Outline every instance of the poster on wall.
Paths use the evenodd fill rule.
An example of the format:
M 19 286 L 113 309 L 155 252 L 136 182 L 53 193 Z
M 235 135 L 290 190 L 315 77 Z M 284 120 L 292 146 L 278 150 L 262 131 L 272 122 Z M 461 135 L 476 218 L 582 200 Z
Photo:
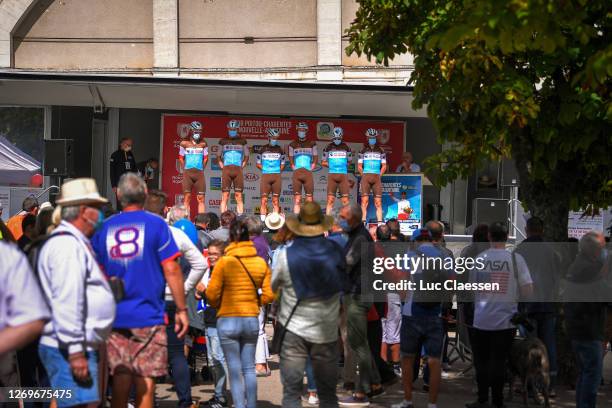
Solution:
M 605 209 L 600 209 L 599 214 L 593 216 L 587 215 L 583 215 L 585 211 L 570 211 L 568 215 L 568 237 L 576 238 L 579 239 L 588 232 L 593 230 L 603 232 L 604 230 L 604 215 Z
M 396 219 L 400 222 L 400 227 L 402 234 L 410 236 L 415 229 L 421 228 L 422 222 L 422 193 L 423 177 L 422 173 L 415 173 L 411 174 L 386 174 L 381 177 L 383 194 L 382 200 L 383 220 Z M 370 196 L 369 205 L 367 211 L 367 220 L 370 222 L 376 221 L 376 210 L 374 204 L 373 196 Z
M 379 131 L 381 143 L 387 152 L 387 160 L 394 167 L 400 163 L 404 145 L 404 123 L 360 120 L 320 119 L 294 119 L 267 117 L 253 117 L 163 114 L 162 118 L 161 147 L 161 188 L 169 195 L 169 205 L 182 204 L 183 197 L 181 185 L 182 181 L 181 167 L 178 158 L 180 141 L 189 136 L 189 124 L 195 120 L 200 121 L 203 126 L 202 136 L 208 145 L 209 161 L 204 171 L 206 183 L 206 210 L 218 212 L 221 200 L 221 170 L 218 164 L 219 148 L 218 143 L 221 138 L 227 137 L 227 122 L 233 119 L 240 121 L 239 137 L 246 139 L 249 147 L 249 159 L 244 171 L 244 197 L 246 214 L 258 214 L 260 209 L 260 185 L 261 171 L 256 168 L 256 152 L 264 145 L 268 143 L 266 132 L 268 128 L 276 128 L 280 130 L 279 143 L 286 152 L 290 142 L 297 139 L 296 125 L 302 121 L 309 125 L 307 140 L 316 140 L 319 157 L 313 176 L 315 186 L 314 199 L 325 207 L 327 191 L 327 169 L 321 166 L 323 149 L 331 142 L 334 127 L 342 127 L 344 131 L 344 142 L 348 144 L 353 152 L 354 162 L 349 168 L 351 188 L 351 201 L 357 198 L 357 180 L 354 175 L 357 155 L 366 140 L 364 135 L 367 128 L 374 128 Z M 282 187 L 280 202 L 283 212 L 288 213 L 293 211 L 292 174 L 288 158 L 282 176 Z M 191 204 L 191 213 L 195 214 L 197 207 L 195 197 Z M 229 208 L 235 210 L 236 204 L 231 193 Z M 336 200 L 336 208 L 340 208 L 340 200 Z M 271 210 L 271 200 L 267 203 Z

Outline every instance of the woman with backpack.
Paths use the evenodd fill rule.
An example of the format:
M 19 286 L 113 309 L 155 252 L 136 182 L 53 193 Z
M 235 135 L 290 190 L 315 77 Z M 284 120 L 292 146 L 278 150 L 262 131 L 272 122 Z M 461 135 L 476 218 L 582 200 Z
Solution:
M 248 227 L 244 221 L 234 221 L 230 226 L 230 243 L 215 266 L 205 294 L 211 306 L 217 309 L 217 329 L 223 351 L 228 365 L 233 403 L 236 408 L 255 408 L 257 400 L 257 383 L 255 369 L 255 354 L 259 331 L 258 315 L 261 307 L 271 302 L 275 298 L 270 285 L 271 273 L 268 264 L 259 256 L 253 243 L 250 239 Z

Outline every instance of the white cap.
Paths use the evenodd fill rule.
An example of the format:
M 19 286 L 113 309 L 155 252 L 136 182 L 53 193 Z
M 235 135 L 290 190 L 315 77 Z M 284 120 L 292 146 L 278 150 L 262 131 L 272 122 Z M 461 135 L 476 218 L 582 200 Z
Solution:
M 279 212 L 274 212 L 267 214 L 267 215 L 264 222 L 267 228 L 271 230 L 276 230 L 281 229 L 285 222 L 285 216 L 282 214 L 277 213 Z

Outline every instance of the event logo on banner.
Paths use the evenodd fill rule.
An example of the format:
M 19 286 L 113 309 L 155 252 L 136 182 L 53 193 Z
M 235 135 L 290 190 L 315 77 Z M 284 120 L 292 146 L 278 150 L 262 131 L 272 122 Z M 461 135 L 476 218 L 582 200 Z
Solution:
M 413 230 L 421 228 L 422 222 L 422 173 L 414 174 L 386 174 L 382 176 L 383 195 L 382 199 L 383 217 L 384 221 L 394 218 L 400 222 L 401 232 L 406 235 L 411 236 Z M 373 196 L 370 196 L 369 205 L 367 211 L 367 218 L 368 222 L 376 221 L 376 213 Z
M 189 124 L 195 120 L 200 121 L 203 126 L 202 136 L 209 146 L 209 162 L 204 170 L 206 182 L 206 211 L 219 211 L 221 196 L 221 170 L 218 164 L 219 149 L 218 143 L 221 138 L 227 137 L 227 122 L 232 119 L 240 120 L 239 136 L 247 141 L 249 148 L 249 160 L 243 171 L 244 177 L 245 214 L 258 214 L 260 205 L 260 184 L 261 172 L 255 165 L 256 153 L 268 140 L 266 133 L 267 128 L 276 128 L 280 130 L 279 143 L 287 154 L 289 142 L 297 139 L 296 124 L 304 121 L 309 125 L 308 140 L 317 140 L 318 160 L 313 176 L 315 188 L 313 197 L 324 209 L 327 197 L 327 169 L 321 166 L 323 150 L 331 141 L 334 127 L 342 127 L 344 131 L 343 141 L 352 149 L 355 163 L 357 158 L 357 154 L 362 148 L 365 141 L 365 131 L 369 128 L 376 128 L 380 134 L 380 141 L 387 153 L 387 159 L 391 166 L 398 166 L 404 147 L 404 123 L 360 120 L 312 119 L 291 119 L 267 117 L 184 115 L 163 114 L 162 119 L 161 171 L 161 187 L 169 196 L 169 204 L 182 203 L 183 198 L 182 185 L 182 177 L 178 155 L 180 141 L 189 136 Z M 285 213 L 293 212 L 292 171 L 287 157 L 285 168 L 282 174 L 282 188 L 280 204 Z M 356 166 L 353 162 L 349 168 L 349 178 L 351 185 L 351 200 L 357 200 L 357 180 L 354 174 Z M 232 193 L 230 197 L 229 208 L 235 210 L 235 201 Z M 191 213 L 195 214 L 197 207 L 195 197 L 192 201 Z M 341 207 L 339 198 L 336 202 L 336 208 Z M 271 199 L 267 203 L 271 211 Z

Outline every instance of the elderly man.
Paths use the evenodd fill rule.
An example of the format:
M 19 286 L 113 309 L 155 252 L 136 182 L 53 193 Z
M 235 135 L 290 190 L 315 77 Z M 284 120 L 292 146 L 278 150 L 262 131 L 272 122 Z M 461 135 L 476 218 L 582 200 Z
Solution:
M 337 407 L 336 387 L 338 350 L 337 343 L 338 338 L 337 319 L 340 309 L 340 294 L 343 290 L 343 283 L 345 264 L 342 248 L 334 242 L 326 239 L 323 235 L 333 226 L 333 217 L 322 215 L 320 206 L 314 202 L 306 202 L 301 208 L 299 216 L 293 215 L 287 217 L 286 225 L 296 236 L 291 246 L 279 248 L 273 270 L 272 287 L 275 291 L 280 290 L 281 294 L 278 319 L 287 330 L 281 344 L 280 365 L 283 388 L 283 407 L 302 407 L 301 396 L 303 382 L 303 375 L 308 358 L 311 360 L 321 407 Z
M 118 303 L 116 319 L 108 343 L 109 364 L 113 381 L 112 407 L 127 407 L 130 388 L 135 385 L 137 407 L 152 407 L 154 402 L 155 378 L 167 374 L 167 361 L 164 290 L 167 282 L 176 305 L 175 330 L 179 338 L 184 336 L 188 329 L 188 318 L 184 292 L 182 272 L 175 259 L 181 255 L 169 228 L 161 217 L 142 210 L 147 192 L 145 182 L 135 173 L 127 173 L 120 177 L 117 193 L 124 211 L 108 219 L 93 238 L 93 244 L 100 262 L 109 276 L 122 279 L 125 284 L 125 297 Z
M 99 267 L 89 239 L 103 222 L 103 215 L 99 207 L 108 201 L 100 197 L 94 179 L 82 178 L 66 182 L 62 187 L 57 204 L 61 206 L 62 221 L 39 250 L 36 264 L 45 298 L 51 310 L 52 320 L 45 326 L 39 347 L 39 354 L 54 389 L 72 389 L 72 395 L 57 399 L 58 407 L 84 405 L 97 406 L 103 396 L 98 385 L 104 380 L 98 376 L 98 365 L 102 356 L 99 350 L 110 333 L 115 315 L 115 302 L 107 279 Z
M 576 385 L 576 407 L 581 408 L 592 407 L 596 406 L 597 393 L 601 380 L 603 365 L 603 357 L 604 329 L 606 320 L 607 304 L 612 298 L 611 290 L 605 279 L 607 255 L 605 248 L 605 239 L 601 232 L 591 231 L 581 238 L 579 244 L 579 254 L 569 268 L 565 293 L 565 303 L 564 307 L 567 331 L 578 365 L 579 373 Z
M 362 263 L 366 261 L 362 257 L 363 246 L 374 242 L 362 222 L 362 208 L 356 202 L 342 208 L 340 212 L 340 225 L 349 238 L 345 248 L 346 270 L 350 284 L 350 293 L 344 297 L 347 319 L 347 335 L 349 344 L 359 368 L 359 381 L 356 385 L 355 393 L 350 397 L 340 401 L 340 406 L 352 406 L 369 405 L 368 397 L 372 397 L 382 394 L 383 390 L 379 371 L 373 362 L 367 336 L 367 316 L 373 301 L 361 296 L 362 270 Z
M 396 173 L 416 173 L 422 171 L 419 165 L 413 162 L 413 157 L 411 152 L 408 151 L 403 153 L 402 157 L 402 161 L 400 165 L 396 169 Z

